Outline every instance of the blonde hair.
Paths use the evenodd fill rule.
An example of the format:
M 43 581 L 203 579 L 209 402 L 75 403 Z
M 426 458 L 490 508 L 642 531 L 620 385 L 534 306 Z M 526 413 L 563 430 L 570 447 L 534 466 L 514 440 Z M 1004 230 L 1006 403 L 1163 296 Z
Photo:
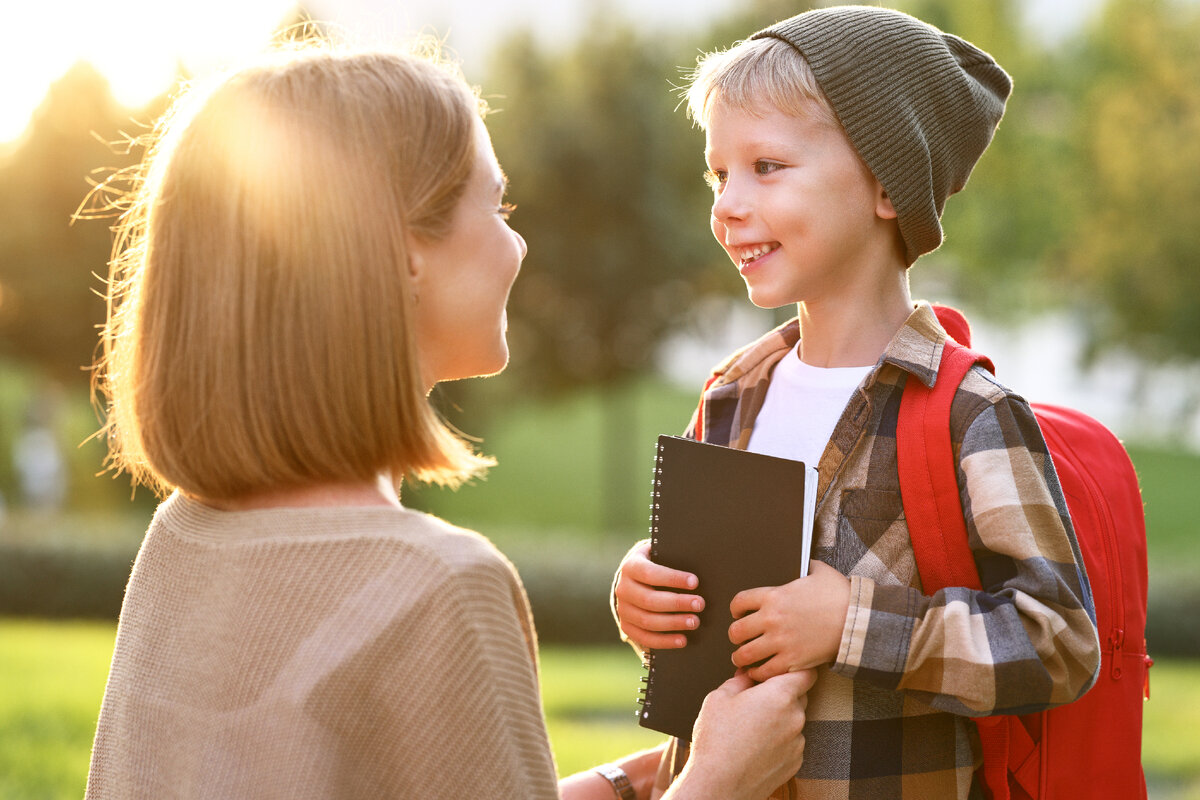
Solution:
M 683 90 L 689 116 L 702 128 L 707 128 L 714 107 L 719 103 L 739 111 L 756 114 L 767 104 L 788 115 L 799 117 L 812 117 L 836 127 L 842 127 L 830 102 L 818 84 L 806 59 L 792 46 L 776 37 L 739 41 L 731 48 L 702 55 L 689 75 Z
M 230 499 L 258 491 L 328 481 L 369 480 L 384 472 L 453 486 L 491 464 L 445 425 L 426 399 L 414 339 L 406 236 L 435 240 L 445 235 L 474 164 L 475 130 L 485 106 L 456 69 L 432 52 L 349 52 L 309 41 L 186 92 L 161 121 L 137 177 L 131 203 L 119 221 L 108 288 L 108 316 L 94 378 L 96 395 L 107 399 L 108 466 L 162 493 L 176 487 L 203 498 Z

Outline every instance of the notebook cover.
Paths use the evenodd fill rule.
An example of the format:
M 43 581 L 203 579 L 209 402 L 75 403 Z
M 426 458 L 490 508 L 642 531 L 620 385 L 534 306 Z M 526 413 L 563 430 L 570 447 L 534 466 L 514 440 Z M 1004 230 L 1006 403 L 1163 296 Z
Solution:
M 817 474 L 801 462 L 669 436 L 659 436 L 651 503 L 651 558 L 657 563 L 696 574 L 706 606 L 696 630 L 687 633 L 688 643 L 683 649 L 650 651 L 647 655 L 647 673 L 639 721 L 642 726 L 688 740 L 705 696 L 735 673 L 728 629 L 733 620 L 728 607 L 734 595 L 745 589 L 788 583 L 804 574 L 805 484 L 809 480 L 810 507 Z M 811 538 L 811 509 L 807 532 Z

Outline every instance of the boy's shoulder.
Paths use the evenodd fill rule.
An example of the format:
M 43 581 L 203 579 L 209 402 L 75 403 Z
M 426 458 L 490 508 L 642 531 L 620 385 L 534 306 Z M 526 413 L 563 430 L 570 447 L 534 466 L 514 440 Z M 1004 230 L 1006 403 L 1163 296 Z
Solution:
M 792 318 L 747 344 L 735 350 L 725 357 L 712 368 L 705 383 L 705 389 L 739 381 L 746 376 L 760 370 L 768 369 L 794 347 L 799 338 L 799 322 L 797 318 Z

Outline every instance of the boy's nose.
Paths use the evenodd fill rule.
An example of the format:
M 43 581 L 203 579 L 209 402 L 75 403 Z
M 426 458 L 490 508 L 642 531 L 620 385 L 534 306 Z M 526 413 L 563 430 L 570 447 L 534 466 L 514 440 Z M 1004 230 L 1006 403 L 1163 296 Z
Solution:
M 727 182 L 720 194 L 715 197 L 712 209 L 712 217 L 722 223 L 745 219 L 749 210 L 744 193 L 735 189 L 731 182 Z

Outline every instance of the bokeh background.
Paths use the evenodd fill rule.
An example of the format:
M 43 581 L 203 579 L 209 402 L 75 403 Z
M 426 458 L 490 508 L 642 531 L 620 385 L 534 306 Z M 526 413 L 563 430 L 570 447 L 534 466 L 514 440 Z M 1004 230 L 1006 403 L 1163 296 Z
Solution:
M 487 533 L 513 558 L 528 586 L 545 652 L 546 704 L 561 769 L 581 768 L 648 742 L 631 716 L 640 665 L 618 646 L 607 608 L 607 582 L 624 549 L 646 533 L 646 497 L 655 435 L 683 430 L 708 367 L 788 314 L 755 309 L 707 229 L 709 195 L 701 180 L 703 137 L 685 118 L 673 88 L 698 54 L 817 4 L 774 0 L 509 0 L 503 4 L 456 0 L 250 0 L 90 2 L 7 0 L 0 77 L 0 797 L 79 797 L 124 582 L 156 498 L 100 472 L 104 454 L 88 386 L 113 222 L 90 187 L 141 157 L 136 143 L 182 82 L 262 48 L 287 25 L 308 18 L 343 39 L 382 46 L 423 32 L 444 38 L 497 111 L 488 121 L 530 251 L 510 304 L 511 367 L 500 377 L 443 386 L 434 395 L 444 414 L 501 462 L 485 481 L 452 493 L 405 486 L 403 500 Z M 1144 754 L 1154 799 L 1200 798 L 1200 633 L 1196 485 L 1200 478 L 1200 5 L 1194 0 L 899 0 L 882 4 L 911 12 L 994 53 L 1017 85 L 995 142 L 945 214 L 946 244 L 911 270 L 914 296 L 960 305 L 974 321 L 977 347 L 993 356 L 1000 378 L 1032 399 L 1076 405 L 1099 417 L 1126 441 L 1144 485 L 1151 557 L 1150 651 L 1155 657 Z

